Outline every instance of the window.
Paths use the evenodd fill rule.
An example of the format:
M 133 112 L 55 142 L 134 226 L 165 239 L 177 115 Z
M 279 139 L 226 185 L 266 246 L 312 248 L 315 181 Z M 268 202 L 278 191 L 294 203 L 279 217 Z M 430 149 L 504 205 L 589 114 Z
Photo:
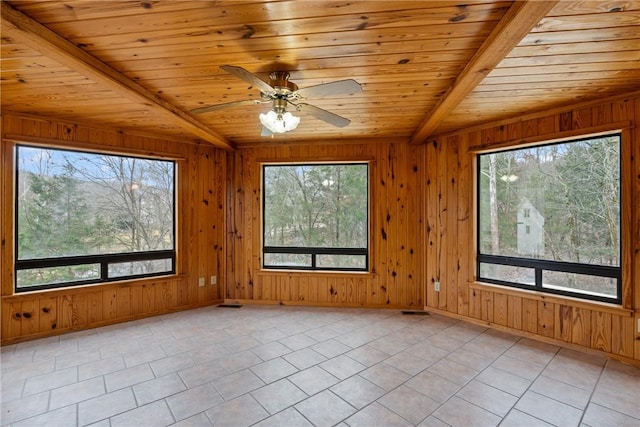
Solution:
M 368 240 L 368 163 L 350 163 L 343 164 L 263 164 L 263 268 L 326 270 L 367 271 L 369 263 Z
M 175 163 L 170 161 L 18 145 L 16 149 L 16 263 L 16 292 L 151 276 L 175 273 Z
M 620 235 L 621 185 L 620 164 L 620 134 L 612 135 L 483 154 L 478 156 L 478 253 L 477 278 L 482 281 L 595 300 L 621 303 Z

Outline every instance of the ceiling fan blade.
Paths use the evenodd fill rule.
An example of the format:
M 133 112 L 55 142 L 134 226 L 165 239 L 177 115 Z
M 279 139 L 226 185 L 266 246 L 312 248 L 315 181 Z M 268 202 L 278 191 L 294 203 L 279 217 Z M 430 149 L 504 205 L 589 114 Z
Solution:
M 231 107 L 245 105 L 256 105 L 264 102 L 263 101 L 257 100 L 241 100 L 243 101 L 238 101 L 226 103 L 207 106 L 196 109 L 189 111 L 194 114 L 199 114 L 218 110 Z
M 255 75 L 245 69 L 241 67 L 228 65 L 224 65 L 219 67 L 229 73 L 241 79 L 255 87 L 259 89 L 261 92 L 266 93 L 273 91 L 273 88 L 267 83 Z
M 308 87 L 297 90 L 296 92 L 301 98 L 316 97 L 329 96 L 333 95 L 350 94 L 358 93 L 362 91 L 361 85 L 353 79 L 348 79 Z
M 344 127 L 350 124 L 350 120 L 336 114 L 312 105 L 303 103 L 294 104 L 298 110 L 308 113 L 316 118 L 338 127 Z

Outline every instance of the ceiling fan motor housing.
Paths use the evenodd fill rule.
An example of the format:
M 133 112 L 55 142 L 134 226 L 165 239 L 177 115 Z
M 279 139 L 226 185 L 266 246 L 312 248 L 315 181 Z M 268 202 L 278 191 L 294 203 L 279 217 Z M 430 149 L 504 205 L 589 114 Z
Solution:
M 285 98 L 292 93 L 298 90 L 298 86 L 295 84 L 289 81 L 290 74 L 285 71 L 275 71 L 269 74 L 270 80 L 270 84 L 274 89 L 277 96 L 279 97 L 281 96 Z

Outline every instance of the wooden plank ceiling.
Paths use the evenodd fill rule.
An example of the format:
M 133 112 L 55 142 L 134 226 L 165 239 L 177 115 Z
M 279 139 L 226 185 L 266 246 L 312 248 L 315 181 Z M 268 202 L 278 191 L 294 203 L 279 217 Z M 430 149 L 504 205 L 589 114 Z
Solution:
M 206 1 L 20 1 L 2 2 L 1 103 L 2 110 L 177 139 L 208 141 L 226 149 L 262 143 L 359 139 L 423 142 L 427 137 L 492 121 L 632 91 L 640 88 L 640 1 L 470 1 L 462 4 L 458 1 L 238 1 L 228 0 Z M 269 104 L 238 106 L 196 115 L 188 111 L 207 105 L 260 98 L 259 90 L 218 68 L 226 64 L 243 67 L 267 81 L 270 71 L 285 70 L 300 88 L 348 78 L 357 80 L 364 89 L 358 94 L 310 99 L 304 101 L 351 119 L 351 125 L 340 129 L 301 112 L 299 128 L 270 140 L 260 136 L 258 114 L 269 109 Z

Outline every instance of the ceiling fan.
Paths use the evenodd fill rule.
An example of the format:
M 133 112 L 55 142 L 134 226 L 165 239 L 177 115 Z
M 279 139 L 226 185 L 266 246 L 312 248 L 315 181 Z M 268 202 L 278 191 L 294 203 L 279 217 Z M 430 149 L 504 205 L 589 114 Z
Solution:
M 345 94 L 354 94 L 362 91 L 361 85 L 353 79 L 349 79 L 316 85 L 300 89 L 294 83 L 289 81 L 289 73 L 285 71 L 275 71 L 270 74 L 268 83 L 240 66 L 223 65 L 220 68 L 259 89 L 261 93 L 261 100 L 245 100 L 207 106 L 191 110 L 191 113 L 200 114 L 225 108 L 243 105 L 254 105 L 266 103 L 272 103 L 272 109 L 267 113 L 260 114 L 259 118 L 263 126 L 261 136 L 271 136 L 276 133 L 283 133 L 295 129 L 301 120 L 286 110 L 289 104 L 296 109 L 295 111 L 307 113 L 314 117 L 337 127 L 345 127 L 351 122 L 350 120 L 331 112 L 309 104 L 298 102 L 309 97 L 318 97 Z

